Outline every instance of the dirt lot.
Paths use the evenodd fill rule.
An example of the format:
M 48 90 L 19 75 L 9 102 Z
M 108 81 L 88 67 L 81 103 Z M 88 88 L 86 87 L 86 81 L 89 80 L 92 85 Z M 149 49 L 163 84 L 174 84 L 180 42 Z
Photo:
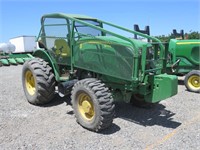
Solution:
M 177 95 L 164 101 L 150 109 L 140 109 L 124 103 L 116 103 L 116 116 L 112 126 L 101 133 L 96 133 L 86 130 L 76 123 L 72 109 L 70 105 L 70 99 L 66 97 L 62 98 L 58 96 L 48 105 L 41 107 L 31 105 L 27 102 L 23 92 L 21 81 L 21 74 L 22 66 L 13 66 L 9 67 L 1 67 L 0 70 L 0 150 L 9 149 L 68 149 L 93 150 L 100 149 L 104 150 L 111 149 L 124 149 L 122 150 L 139 149 L 200 149 L 200 94 L 187 92 L 181 79 L 179 82 L 179 91 Z

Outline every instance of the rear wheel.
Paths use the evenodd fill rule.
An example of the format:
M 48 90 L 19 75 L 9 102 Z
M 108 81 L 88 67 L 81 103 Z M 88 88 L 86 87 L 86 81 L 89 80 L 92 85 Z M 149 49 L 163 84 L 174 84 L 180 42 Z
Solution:
M 195 92 L 199 93 L 200 91 L 200 71 L 196 70 L 192 70 L 194 71 L 189 72 L 185 77 L 184 83 L 188 91 Z
M 25 62 L 23 66 L 22 75 L 22 82 L 24 91 L 27 99 L 29 103 L 36 105 L 43 104 L 47 103 L 52 100 L 55 94 L 55 78 L 53 73 L 52 72 L 52 68 L 48 65 L 49 64 L 42 59 L 36 58 Z
M 85 128 L 97 132 L 110 126 L 112 123 L 114 115 L 114 109 L 115 105 L 113 103 L 113 99 L 109 90 L 101 81 L 93 78 L 87 78 L 89 79 L 84 79 L 79 81 L 75 84 L 73 88 L 71 97 L 72 101 L 72 106 L 78 123 Z

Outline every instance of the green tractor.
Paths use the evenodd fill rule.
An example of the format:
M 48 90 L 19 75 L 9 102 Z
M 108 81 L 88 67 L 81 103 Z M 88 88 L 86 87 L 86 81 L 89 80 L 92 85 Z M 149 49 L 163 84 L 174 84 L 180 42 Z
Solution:
M 167 68 L 166 72 L 170 74 L 181 75 L 185 75 L 184 83 L 188 91 L 200 93 L 200 40 L 183 40 L 171 39 L 167 47 L 168 47 L 167 56 L 168 61 L 167 64 Z
M 71 101 L 74 113 L 78 123 L 85 128 L 97 132 L 109 127 L 112 123 L 114 116 L 114 109 L 115 107 L 114 100 L 121 100 L 127 102 L 134 102 L 157 103 L 162 100 L 166 99 L 177 94 L 177 77 L 174 75 L 161 74 L 164 68 L 165 55 L 165 51 L 164 47 L 160 41 L 153 37 L 115 25 L 98 19 L 81 15 L 77 15 L 58 13 L 44 15 L 41 19 L 41 29 L 37 39 L 40 49 L 36 50 L 33 55 L 35 58 L 28 61 L 24 64 L 22 74 L 23 88 L 28 102 L 35 105 L 40 105 L 45 104 L 52 100 L 57 92 L 63 95 L 69 95 L 71 92 Z M 130 34 L 136 34 L 160 43 L 156 50 L 151 43 L 144 42 L 123 36 L 106 29 L 106 25 Z M 154 51 L 159 51 L 159 55 L 153 55 Z
M 175 29 L 174 29 L 172 34 L 175 39 L 170 39 L 170 41 L 162 44 L 166 45 L 165 46 L 165 56 L 167 61 L 165 63 L 166 66 L 164 71 L 168 73 L 168 74 L 172 74 L 180 76 L 185 76 L 184 83 L 188 91 L 200 93 L 200 39 L 184 39 L 184 32 L 182 29 L 179 34 Z M 150 27 L 148 26 L 145 27 L 145 30 L 140 30 L 139 26 L 136 23 L 134 26 L 134 30 L 145 34 L 150 35 Z M 153 45 L 158 47 L 158 43 L 152 42 Z M 135 39 L 137 39 L 137 34 L 134 35 Z

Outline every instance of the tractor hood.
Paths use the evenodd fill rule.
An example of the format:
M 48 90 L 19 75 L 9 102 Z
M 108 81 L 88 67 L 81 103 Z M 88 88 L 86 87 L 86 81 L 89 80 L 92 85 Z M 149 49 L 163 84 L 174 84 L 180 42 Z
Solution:
M 171 39 L 169 43 L 169 52 L 173 54 L 174 54 L 174 60 L 172 61 L 176 61 L 177 58 L 181 59 L 181 63 L 180 61 L 179 65 L 185 66 L 189 66 L 191 67 L 195 65 L 198 69 L 198 67 L 200 63 L 200 50 L 199 52 L 200 46 L 200 40 L 196 39 L 186 40 L 181 40 Z
M 90 36 L 90 37 L 86 36 L 88 37 L 83 37 L 76 41 L 76 43 L 74 49 L 74 60 L 75 66 L 77 66 L 80 68 L 94 72 L 102 73 L 116 78 L 132 81 L 132 77 L 134 68 L 134 59 L 141 52 L 137 49 L 145 45 L 149 46 L 148 45 L 148 43 L 133 39 L 130 39 L 131 41 L 125 39 L 118 38 L 111 36 L 99 36 L 95 37 Z

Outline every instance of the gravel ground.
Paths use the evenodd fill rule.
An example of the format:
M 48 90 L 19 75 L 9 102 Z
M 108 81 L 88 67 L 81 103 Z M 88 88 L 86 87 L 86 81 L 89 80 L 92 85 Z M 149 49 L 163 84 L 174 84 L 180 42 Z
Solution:
M 161 102 L 152 108 L 148 109 L 140 109 L 124 103 L 116 103 L 116 116 L 112 126 L 101 133 L 94 133 L 83 128 L 77 124 L 68 97 L 61 98 L 58 96 L 49 104 L 42 107 L 30 105 L 26 100 L 22 87 L 21 80 L 21 74 L 22 66 L 11 66 L 9 67 L 1 67 L 0 70 L 0 149 L 48 149 L 87 150 L 105 150 L 109 149 L 116 150 L 121 149 L 126 150 L 135 149 L 171 149 L 175 150 L 186 149 L 200 149 L 200 95 L 196 93 L 191 93 L 185 90 L 182 78 L 179 81 L 179 91 L 177 95 L 173 97 Z

